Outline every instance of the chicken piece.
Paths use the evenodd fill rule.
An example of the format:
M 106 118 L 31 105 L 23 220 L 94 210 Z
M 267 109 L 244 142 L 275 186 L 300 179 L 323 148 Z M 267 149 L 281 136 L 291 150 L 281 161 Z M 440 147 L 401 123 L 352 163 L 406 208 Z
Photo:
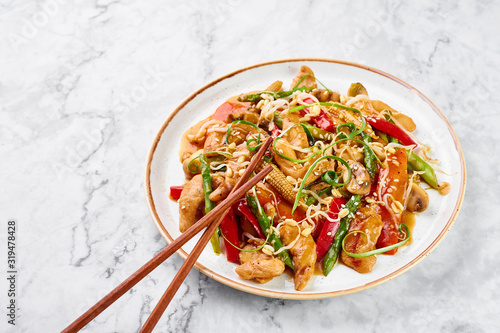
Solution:
M 264 259 L 252 260 L 245 263 L 239 266 L 234 271 L 244 280 L 256 279 L 258 282 L 262 283 L 269 282 L 269 280 L 275 277 L 279 276 L 284 272 L 285 266 L 282 260 L 275 258 L 270 259 Z
M 204 153 L 203 149 L 201 149 L 195 152 L 183 161 L 183 169 L 186 179 L 191 179 L 195 174 L 199 174 L 201 172 L 201 168 L 200 159 L 197 159 L 198 156 Z
M 205 141 L 205 136 L 202 136 L 199 140 L 195 141 L 190 140 L 188 137 L 196 135 L 200 131 L 201 127 L 210 119 L 206 119 L 201 121 L 187 130 L 182 136 L 180 145 L 179 156 L 182 163 L 191 156 L 195 152 L 202 148 Z
M 179 211 L 180 215 L 179 222 L 179 231 L 184 232 L 196 222 L 197 218 L 197 214 L 198 208 L 204 201 L 204 194 L 202 180 L 202 175 L 196 175 L 187 183 L 182 191 L 181 195 L 179 199 Z
M 205 142 L 204 143 L 204 147 L 203 147 L 205 152 L 217 151 L 217 150 L 225 145 L 224 138 L 225 140 L 225 133 L 217 132 L 210 132 L 212 133 L 207 133 Z
M 298 240 L 290 250 L 292 257 L 295 270 L 294 281 L 295 289 L 300 291 L 306 286 L 313 276 L 317 257 L 316 252 L 316 245 L 312 236 L 310 235 L 304 236 L 296 225 L 285 223 L 279 228 L 280 237 L 286 247 L 298 238 Z
M 300 87 L 304 87 L 302 86 L 318 88 L 317 87 L 317 85 L 316 80 L 314 76 L 314 72 L 307 66 L 301 66 L 300 71 L 297 76 L 293 79 L 291 84 L 290 89 L 293 89 L 302 78 L 302 77 L 306 75 L 311 75 L 307 77 L 297 86 Z
M 270 255 L 266 254 L 260 250 L 256 251 L 249 252 L 245 251 L 240 251 L 239 256 L 241 264 L 254 260 L 268 260 L 274 258 Z M 249 240 L 249 244 L 245 245 L 244 250 L 253 250 L 262 245 L 263 241 L 259 239 L 254 239 L 256 240 Z
M 383 223 L 379 214 L 371 207 L 362 207 L 356 212 L 355 217 L 352 221 L 349 230 L 349 232 L 356 230 L 364 231 L 368 237 L 360 233 L 350 235 L 345 241 L 345 249 L 352 253 L 361 253 L 374 250 L 382 229 L 383 227 Z M 355 258 L 348 255 L 342 249 L 341 258 L 343 263 L 360 273 L 367 273 L 371 272 L 376 262 L 376 257 L 372 256 L 363 258 Z
M 247 280 L 254 279 L 260 283 L 264 283 L 268 282 L 273 278 L 281 275 L 285 271 L 285 266 L 282 260 L 273 257 L 264 253 L 260 250 L 251 252 L 240 251 L 239 255 L 241 264 L 234 270 L 242 279 Z M 259 246 L 257 242 L 256 243 L 248 244 L 243 248 L 246 250 L 250 250 L 255 249 Z
M 309 148 L 309 145 L 307 135 L 301 126 L 295 126 L 286 133 L 281 140 L 276 141 L 276 150 L 281 154 L 293 159 L 304 159 L 311 154 L 297 151 L 291 148 L 289 145 L 304 148 Z M 311 159 L 303 164 L 295 163 L 286 159 L 275 153 L 274 155 L 276 163 L 284 174 L 295 179 L 303 178 L 310 166 L 316 159 Z M 288 115 L 284 117 L 284 129 L 287 129 L 299 122 L 299 116 L 295 115 Z
M 350 141 L 346 143 L 342 143 L 338 144 L 339 149 L 338 147 L 336 150 L 337 154 L 336 155 L 345 160 L 351 160 L 359 162 L 362 162 L 364 158 L 364 151 L 362 147 L 357 145 L 359 144 L 358 143 Z
M 226 176 L 223 182 L 218 182 L 219 184 L 215 189 L 210 193 L 209 198 L 211 201 L 218 202 L 223 200 L 226 199 L 229 194 L 235 185 L 237 181 L 236 177 L 232 177 Z
M 240 123 L 232 124 L 228 140 L 229 143 L 235 143 L 236 145 L 240 145 L 250 139 L 258 137 L 258 130 L 254 127 L 246 124 Z M 261 132 L 261 141 L 263 138 Z M 226 137 L 224 134 L 224 141 Z

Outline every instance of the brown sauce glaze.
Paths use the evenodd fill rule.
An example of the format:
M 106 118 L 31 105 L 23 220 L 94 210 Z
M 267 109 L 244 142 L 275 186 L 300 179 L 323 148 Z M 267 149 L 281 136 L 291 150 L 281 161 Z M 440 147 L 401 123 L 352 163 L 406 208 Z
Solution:
M 437 190 L 439 194 L 443 196 L 447 195 L 450 191 L 451 189 L 451 185 L 447 182 L 442 182 L 439 186 Z
M 416 214 L 405 210 L 402 214 L 401 222 L 405 224 L 408 228 L 410 232 L 410 239 L 404 244 L 408 245 L 412 244 L 413 240 L 413 230 L 415 225 L 416 219 Z

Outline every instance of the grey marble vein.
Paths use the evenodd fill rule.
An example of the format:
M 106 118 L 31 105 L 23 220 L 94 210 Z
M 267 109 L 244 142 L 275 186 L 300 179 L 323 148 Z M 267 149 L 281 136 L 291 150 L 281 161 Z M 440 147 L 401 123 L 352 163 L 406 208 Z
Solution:
M 407 273 L 381 286 L 348 296 L 323 300 L 301 301 L 269 299 L 234 290 L 192 270 L 159 323 L 155 332 L 332 332 L 498 332 L 500 221 L 495 211 L 500 204 L 500 160 L 497 153 L 500 134 L 499 94 L 500 42 L 498 38 L 500 2 L 487 0 L 417 1 L 382 0 L 362 2 L 221 0 L 217 1 L 103 1 L 26 0 L 0 2 L 0 221 L 18 219 L 19 309 L 16 327 L 8 326 L 2 311 L 0 332 L 58 332 L 166 245 L 150 218 L 143 189 L 145 163 L 150 144 L 164 119 L 185 97 L 209 81 L 244 66 L 275 59 L 301 57 L 335 58 L 366 64 L 400 77 L 427 95 L 446 115 L 461 141 L 468 169 L 467 190 L 461 213 L 451 231 L 431 255 Z M 176 254 L 92 322 L 82 332 L 138 332 L 183 261 Z M 5 281 L 0 286 L 0 304 L 3 310 L 6 300 Z M 0 232 L 0 249 L 5 249 L 4 228 Z M 5 257 L 0 258 L 0 266 L 5 272 Z

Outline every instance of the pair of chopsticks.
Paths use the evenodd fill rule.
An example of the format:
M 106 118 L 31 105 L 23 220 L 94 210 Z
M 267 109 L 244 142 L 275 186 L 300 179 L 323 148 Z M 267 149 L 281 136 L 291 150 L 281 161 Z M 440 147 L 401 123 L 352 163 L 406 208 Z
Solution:
M 140 332 L 151 332 L 164 312 L 180 286 L 204 249 L 211 237 L 217 229 L 230 207 L 248 191 L 266 176 L 272 170 L 272 166 L 267 166 L 251 179 L 249 179 L 256 166 L 260 161 L 272 141 L 272 137 L 269 137 L 261 146 L 242 176 L 240 178 L 228 197 L 176 239 L 130 276 L 62 331 L 62 333 L 78 332 L 81 329 L 135 285 L 168 258 L 183 245 L 204 228 L 207 228 L 196 245 L 187 258 L 145 323 Z

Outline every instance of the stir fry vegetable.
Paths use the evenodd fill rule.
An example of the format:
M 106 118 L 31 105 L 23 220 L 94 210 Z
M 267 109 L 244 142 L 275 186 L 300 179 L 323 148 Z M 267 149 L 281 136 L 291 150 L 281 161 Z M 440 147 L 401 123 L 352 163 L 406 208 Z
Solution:
M 284 263 L 292 269 L 294 269 L 294 267 L 288 251 L 280 251 L 284 247 L 279 237 L 275 234 L 271 228 L 271 223 L 268 216 L 264 213 L 262 208 L 258 200 L 255 196 L 248 194 L 246 198 L 250 208 L 252 212 L 256 216 L 258 220 L 262 230 L 265 235 L 270 235 L 270 242 L 274 248 L 275 251 L 279 251 L 279 255 L 282 259 Z
M 416 141 L 412 132 L 417 128 L 411 118 L 379 101 L 370 99 L 367 89 L 360 83 L 353 83 L 344 94 L 331 90 L 319 82 L 310 68 L 303 66 L 288 88 L 283 88 L 282 81 L 276 81 L 264 90 L 233 97 L 216 109 L 213 115 L 191 128 L 182 136 L 180 156 L 187 182 L 184 186 L 172 186 L 170 192 L 173 199 L 178 199 L 180 216 L 180 230 L 184 232 L 202 216 L 227 197 L 261 145 L 271 135 L 273 143 L 255 169 L 256 173 L 269 164 L 274 170 L 260 183 L 230 209 L 211 241 L 215 253 L 224 252 L 228 261 L 238 264 L 234 271 L 242 278 L 264 284 L 283 274 L 292 274 L 296 290 L 302 290 L 314 276 L 315 267 L 320 267 L 324 276 L 335 276 L 335 264 L 340 261 L 360 273 L 369 273 L 376 263 L 378 254 L 393 255 L 403 246 L 410 244 L 411 227 L 405 225 L 405 216 L 424 211 L 430 203 L 428 193 L 419 185 L 426 182 L 433 190 L 441 188 L 427 154 L 429 149 Z
M 346 235 L 349 229 L 349 223 L 352 218 L 353 214 L 361 203 L 361 197 L 358 195 L 353 195 L 350 199 L 345 206 L 345 208 L 347 211 L 347 215 L 341 219 L 338 229 L 336 233 L 332 244 L 330 248 L 327 252 L 324 259 L 323 264 L 323 270 L 325 275 L 329 274 L 337 260 L 338 255 L 341 248 L 342 241 Z
M 212 179 L 209 166 L 205 156 L 201 156 L 200 160 L 201 162 L 201 173 L 203 182 L 203 186 L 205 202 L 205 214 L 211 211 L 215 206 L 214 202 L 210 199 L 210 195 L 212 192 Z M 218 256 L 220 253 L 220 245 L 218 235 L 218 230 L 211 238 L 210 241 L 212 245 L 214 251 Z

